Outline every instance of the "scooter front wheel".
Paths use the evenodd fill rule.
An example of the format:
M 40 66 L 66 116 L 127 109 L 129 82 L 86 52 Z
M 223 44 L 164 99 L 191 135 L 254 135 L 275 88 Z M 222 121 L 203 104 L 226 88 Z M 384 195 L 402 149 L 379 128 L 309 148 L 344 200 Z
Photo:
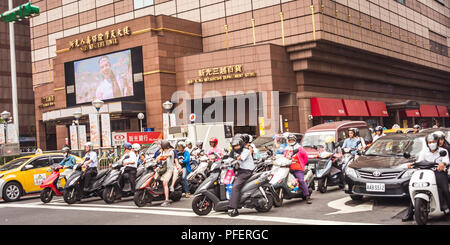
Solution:
M 49 187 L 47 187 L 43 189 L 40 194 L 40 198 L 43 203 L 48 203 L 52 200 L 53 196 L 53 192 L 51 188 Z
M 63 197 L 65 202 L 69 204 L 74 204 L 77 200 L 77 194 L 78 196 L 77 189 L 74 187 L 70 187 L 64 190 L 64 192 Z
M 323 179 L 319 179 L 318 182 L 318 190 L 322 193 L 326 193 L 327 191 L 327 178 L 321 178 Z
M 277 195 L 278 196 L 274 198 L 274 200 L 273 205 L 276 207 L 281 207 L 283 203 L 284 195 L 283 189 L 281 188 L 279 188 L 275 190 L 275 191 Z
M 110 204 L 114 203 L 114 202 L 116 199 L 117 195 L 116 188 L 113 186 L 107 186 L 103 191 L 102 196 L 105 203 Z
M 267 200 L 267 201 L 264 206 L 255 207 L 255 209 L 259 212 L 269 212 L 273 206 L 274 200 L 274 198 L 271 193 L 266 192 Z
M 149 196 L 145 190 L 146 189 L 143 189 L 136 191 L 134 195 L 134 202 L 136 206 L 141 207 L 145 206 L 148 202 L 152 202 L 151 201 L 149 197 Z
M 204 195 L 199 195 L 194 198 L 192 202 L 192 208 L 194 212 L 195 213 L 200 216 L 203 216 L 208 214 L 211 212 L 213 205 L 212 201 L 206 196 Z
M 424 199 L 420 198 L 416 198 L 415 201 L 415 209 L 414 216 L 415 220 L 418 225 L 425 225 L 427 224 L 428 216 L 427 202 Z

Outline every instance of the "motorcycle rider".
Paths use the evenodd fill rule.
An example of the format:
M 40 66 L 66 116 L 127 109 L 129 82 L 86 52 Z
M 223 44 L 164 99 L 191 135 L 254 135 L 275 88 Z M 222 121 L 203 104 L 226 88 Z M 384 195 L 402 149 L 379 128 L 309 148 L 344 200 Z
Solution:
M 187 148 L 185 142 L 181 141 L 177 145 L 179 157 L 179 161 L 182 168 L 182 179 L 184 187 L 185 195 L 186 199 L 190 197 L 189 186 L 187 178 L 188 174 L 191 172 L 190 157 L 190 153 Z
M 83 182 L 84 191 L 88 191 L 91 179 L 95 178 L 97 174 L 97 165 L 98 167 L 97 153 L 93 150 L 93 146 L 91 142 L 88 142 L 84 144 L 86 153 L 84 159 L 88 158 L 89 156 L 89 160 L 84 163 L 83 166 L 84 168 L 83 173 L 81 178 Z
M 186 145 L 186 149 L 190 154 L 194 148 L 193 147 L 192 141 L 190 139 L 186 139 L 185 143 Z
M 284 155 L 286 158 L 291 159 L 294 154 L 294 151 L 298 150 L 301 147 L 300 144 L 297 143 L 297 137 L 293 134 L 289 134 L 287 137 L 287 148 L 286 146 Z
M 216 157 L 215 161 L 219 161 L 223 156 L 223 151 L 218 145 L 218 139 L 214 137 L 211 137 L 209 141 L 209 143 L 211 147 L 208 152 L 207 155 L 209 156 L 213 154 L 214 153 L 215 153 L 220 157 Z
M 130 143 L 126 142 L 123 146 L 125 150 L 125 153 L 123 157 L 122 155 L 122 161 L 124 168 L 123 174 L 119 182 L 120 186 L 123 187 L 124 185 L 124 178 L 128 178 L 130 185 L 132 194 L 133 192 L 134 194 L 136 183 L 136 179 L 137 167 L 138 157 L 136 153 L 137 153 L 140 148 L 140 144 L 135 144 L 131 145 Z M 130 157 L 124 160 L 123 159 L 127 154 Z
M 191 152 L 191 156 L 195 157 L 196 158 L 200 157 L 199 156 L 204 154 L 203 145 L 203 141 L 198 141 L 196 144 L 196 148 Z
M 161 153 L 156 159 L 158 162 L 165 158 L 167 166 L 167 170 L 162 176 L 158 176 L 157 172 L 156 174 L 155 172 L 155 179 L 159 179 L 157 178 L 160 177 L 160 179 L 163 183 L 164 192 L 165 196 L 165 200 L 161 205 L 161 206 L 166 207 L 170 205 L 169 198 L 169 189 L 168 184 L 173 175 L 175 164 L 175 159 L 176 157 L 174 152 L 171 146 L 169 141 L 165 140 L 164 139 L 161 143 Z
M 306 198 L 307 204 L 312 204 L 311 195 L 309 191 L 308 187 L 304 179 L 305 169 L 305 165 L 307 164 L 308 160 L 308 156 L 305 150 L 300 146 L 297 153 L 292 157 L 292 163 L 290 166 L 290 171 L 297 179 L 302 190 L 303 194 Z
M 438 145 L 440 147 L 446 149 L 449 153 L 450 151 L 450 144 L 446 139 L 445 133 L 441 131 L 436 131 L 435 133 L 438 137 L 439 138 Z
M 417 124 L 413 126 L 413 132 L 414 134 L 419 133 L 420 129 L 420 125 Z
M 234 138 L 231 143 L 233 150 L 232 150 L 234 154 L 234 158 L 238 160 L 238 163 L 236 167 L 237 173 L 234 181 L 229 203 L 232 210 L 229 214 L 230 217 L 234 217 L 239 215 L 238 208 L 240 200 L 240 192 L 245 183 L 252 175 L 254 168 L 255 170 L 255 165 L 249 149 L 245 148 L 244 141 L 240 138 Z
M 287 140 L 284 136 L 280 135 L 276 135 L 272 138 L 274 139 L 274 144 L 273 144 L 275 152 L 275 154 L 280 155 L 284 155 L 285 150 L 287 146 Z
M 349 137 L 345 139 L 343 144 L 342 147 L 343 148 L 348 148 L 357 149 L 360 141 L 359 139 L 355 137 L 356 135 L 356 128 L 350 128 L 348 131 L 348 135 Z M 356 155 L 356 150 L 351 151 L 352 155 Z
M 72 169 L 76 162 L 75 158 L 71 155 L 70 154 L 70 148 L 65 146 L 65 147 L 62 148 L 62 153 L 63 151 L 64 158 L 58 165 L 62 166 L 65 170 L 65 171 L 60 174 L 60 178 L 64 178 L 67 179 L 67 177 L 71 174 L 73 170 Z
M 426 142 L 427 148 L 421 151 L 417 159 L 417 162 L 425 161 L 430 162 L 435 162 L 436 159 L 440 158 L 440 151 L 446 151 L 447 155 L 442 158 L 442 162 L 438 164 L 437 171 L 435 172 L 436 182 L 439 191 L 441 191 L 443 200 L 442 199 L 442 203 L 447 203 L 447 208 L 450 204 L 450 193 L 448 187 L 448 180 L 446 168 L 450 166 L 449 156 L 447 150 L 438 146 L 439 136 L 434 133 L 429 133 L 426 138 Z M 414 211 L 414 207 L 411 201 L 406 216 L 402 219 L 402 223 L 413 219 Z M 412 168 L 412 164 L 408 164 L 408 168 Z M 447 216 L 450 213 L 446 213 Z
M 373 142 L 374 142 L 381 137 L 385 136 L 385 134 L 383 132 L 383 127 L 381 126 L 377 126 L 375 129 L 375 136 L 373 136 Z

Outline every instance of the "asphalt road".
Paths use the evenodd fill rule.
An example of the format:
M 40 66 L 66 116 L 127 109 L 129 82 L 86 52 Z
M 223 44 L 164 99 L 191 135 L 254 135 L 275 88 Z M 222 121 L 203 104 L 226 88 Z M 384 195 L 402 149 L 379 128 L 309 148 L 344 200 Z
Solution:
M 240 216 L 232 218 L 223 213 L 212 212 L 206 216 L 197 216 L 191 209 L 192 198 L 182 198 L 179 202 L 173 203 L 168 207 L 160 207 L 161 202 L 155 202 L 142 208 L 136 207 L 130 196 L 111 205 L 106 204 L 99 198 L 85 199 L 78 203 L 73 205 L 66 204 L 61 197 L 55 197 L 50 204 L 42 204 L 38 196 L 23 197 L 19 202 L 7 203 L 2 200 L 0 202 L 0 225 L 40 225 L 44 224 L 49 225 L 213 225 L 217 224 L 224 225 L 297 225 L 301 224 L 308 225 L 357 225 L 364 224 L 399 225 L 414 225 L 414 222 L 401 223 L 401 218 L 406 211 L 408 204 L 408 199 L 386 198 L 365 198 L 361 201 L 352 201 L 343 191 L 330 187 L 328 192 L 324 194 L 315 191 L 312 196 L 313 204 L 309 205 L 301 199 L 285 200 L 282 208 L 273 208 L 269 213 L 259 213 L 255 210 L 249 209 L 243 209 Z M 442 216 L 430 219 L 430 224 L 450 224 L 450 218 Z

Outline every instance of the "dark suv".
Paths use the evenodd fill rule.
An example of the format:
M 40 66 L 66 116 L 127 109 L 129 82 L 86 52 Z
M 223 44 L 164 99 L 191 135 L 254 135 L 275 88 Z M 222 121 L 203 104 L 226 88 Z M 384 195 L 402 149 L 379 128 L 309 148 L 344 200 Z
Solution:
M 357 157 L 349 164 L 345 171 L 345 192 L 349 194 L 353 200 L 360 200 L 364 195 L 371 196 L 400 197 L 405 197 L 409 195 L 408 188 L 410 178 L 415 170 L 407 168 L 407 164 L 414 162 L 418 155 L 425 147 L 425 138 L 426 134 L 421 133 L 417 134 L 398 134 L 385 136 L 380 138 L 371 145 L 364 154 Z M 410 158 L 405 158 L 403 153 L 409 153 Z

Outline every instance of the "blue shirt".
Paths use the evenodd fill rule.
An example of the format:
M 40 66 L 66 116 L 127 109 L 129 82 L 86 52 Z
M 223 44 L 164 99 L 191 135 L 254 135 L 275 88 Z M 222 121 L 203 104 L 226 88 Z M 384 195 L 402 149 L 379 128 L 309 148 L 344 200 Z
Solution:
M 89 157 L 91 161 L 92 160 L 87 166 L 89 168 L 97 168 L 98 163 L 97 159 L 97 155 L 95 151 L 91 151 L 87 153 L 86 152 L 85 158 L 88 157 Z
M 190 159 L 190 155 L 189 151 L 186 151 L 185 149 L 183 157 L 185 158 L 181 161 L 181 162 L 183 166 L 185 166 L 187 171 L 190 172 L 191 172 Z
M 360 140 L 355 137 L 352 139 L 349 138 L 345 139 L 343 146 L 341 147 L 344 148 L 348 148 L 357 149 L 358 147 L 358 142 L 360 142 Z M 356 150 L 355 150 L 351 152 L 354 156 L 356 154 Z
M 73 156 L 69 154 L 69 155 L 62 160 L 58 165 L 63 166 L 68 166 L 69 168 L 73 168 L 74 164 L 75 166 L 76 161 L 74 157 Z

